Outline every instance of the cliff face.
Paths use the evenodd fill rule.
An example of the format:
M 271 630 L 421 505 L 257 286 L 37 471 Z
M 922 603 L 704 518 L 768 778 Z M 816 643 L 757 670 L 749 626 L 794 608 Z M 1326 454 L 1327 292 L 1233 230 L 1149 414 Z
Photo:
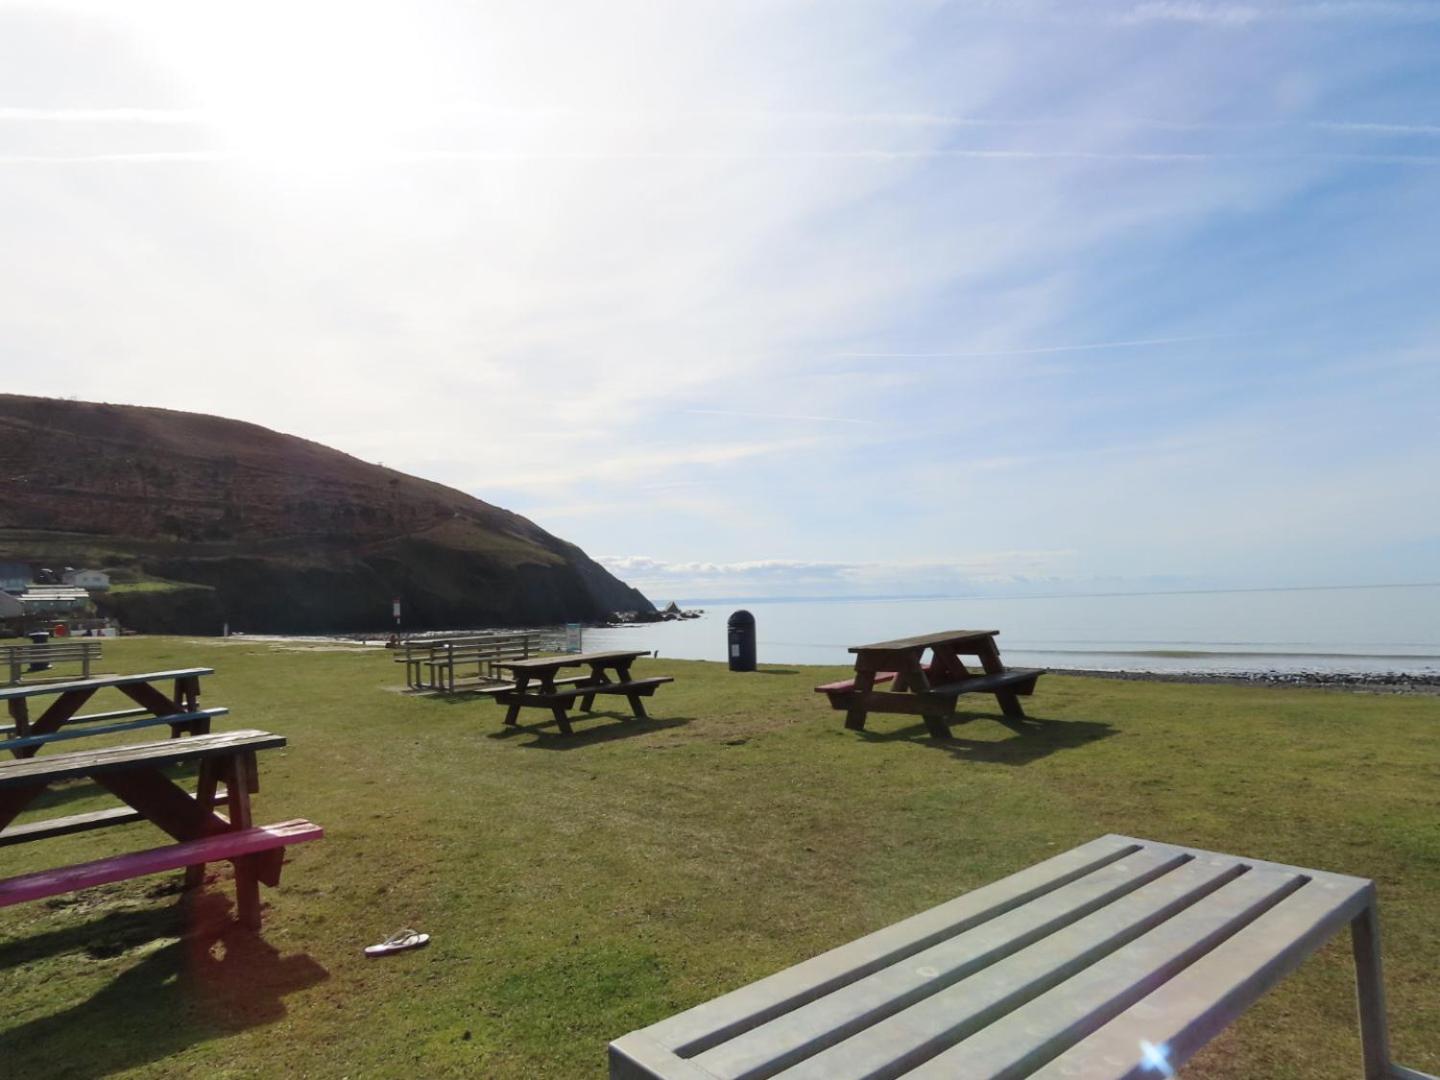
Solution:
M 365 462 L 321 445 L 239 421 L 159 409 L 0 395 L 0 556 L 56 564 L 118 567 L 137 576 L 207 587 L 133 592 L 118 588 L 104 603 L 136 630 L 217 633 L 221 620 L 248 631 L 307 632 L 373 630 L 389 626 L 391 597 L 403 597 L 405 626 L 446 627 L 541 624 L 594 619 L 614 610 L 652 610 L 651 603 L 574 547 L 526 519 L 450 488 Z

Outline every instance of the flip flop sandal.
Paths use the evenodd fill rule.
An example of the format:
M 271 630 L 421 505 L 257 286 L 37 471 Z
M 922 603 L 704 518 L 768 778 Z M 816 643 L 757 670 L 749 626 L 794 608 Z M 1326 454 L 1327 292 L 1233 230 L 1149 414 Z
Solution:
M 388 938 L 382 943 L 365 947 L 364 954 L 370 957 L 377 957 L 404 950 L 421 947 L 429 943 L 430 935 L 418 932 L 409 928 L 402 928 Z

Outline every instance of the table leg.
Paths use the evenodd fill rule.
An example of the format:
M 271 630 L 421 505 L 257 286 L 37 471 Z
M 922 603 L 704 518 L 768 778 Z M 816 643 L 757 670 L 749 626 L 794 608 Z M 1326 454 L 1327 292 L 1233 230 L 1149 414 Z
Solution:
M 875 682 L 874 671 L 858 671 L 854 680 L 852 705 L 847 709 L 845 724 L 846 729 L 859 731 L 864 730 L 868 711 L 866 702 Z
M 227 800 L 230 814 L 230 828 L 235 829 L 247 829 L 253 826 L 249 795 L 257 768 L 253 751 L 234 755 L 226 759 Z M 237 916 L 240 924 L 250 929 L 260 929 L 259 868 L 257 856 L 244 856 L 233 861 L 237 901 Z
M 984 671 L 988 674 L 1003 674 L 1006 669 L 1000 657 L 993 638 L 978 644 L 977 651 Z M 1002 690 L 995 693 L 996 700 L 1002 712 L 1007 718 L 1021 720 L 1027 718 L 1017 694 L 1012 691 Z
M 141 813 L 146 818 L 178 840 L 190 840 L 225 831 L 235 826 L 233 819 L 233 801 L 231 823 L 215 814 L 212 806 L 202 806 L 198 800 L 172 781 L 159 769 L 138 769 L 133 771 L 104 773 L 92 777 L 95 782 Z M 232 787 L 228 794 L 232 801 L 236 795 Z M 248 805 L 248 792 L 242 796 Z
M 28 731 L 22 731 L 20 723 L 17 717 L 17 734 L 42 735 L 53 734 L 74 717 L 95 692 L 93 689 L 64 692 L 36 719 L 28 725 Z M 36 745 L 12 751 L 16 758 L 28 758 L 34 756 L 40 748 Z
M 514 726 L 518 724 L 518 718 L 521 706 L 518 700 L 514 700 L 508 707 L 504 721 L 506 725 Z M 515 687 L 513 692 L 518 696 L 523 694 L 529 682 L 529 675 L 525 673 L 516 673 L 515 678 Z
M 135 683 L 123 685 L 117 688 L 138 705 L 149 710 L 154 716 L 164 716 L 181 710 L 178 701 L 148 683 Z
M 0 831 L 6 827 L 48 786 L 46 782 L 38 781 L 33 784 L 15 787 L 10 787 L 0 791 Z
M 208 758 L 200 761 L 196 795 L 196 801 L 199 806 L 207 808 L 213 807 L 220 776 L 219 759 Z M 199 887 L 203 882 L 205 863 L 191 864 L 186 869 L 184 888 L 190 890 Z
M 566 735 L 571 735 L 573 732 L 565 707 L 558 703 L 551 706 L 552 710 L 552 714 L 561 732 Z
M 9 713 L 15 728 L 16 737 L 27 737 L 30 733 L 30 725 L 28 713 L 28 700 L 23 698 L 15 698 L 8 702 Z

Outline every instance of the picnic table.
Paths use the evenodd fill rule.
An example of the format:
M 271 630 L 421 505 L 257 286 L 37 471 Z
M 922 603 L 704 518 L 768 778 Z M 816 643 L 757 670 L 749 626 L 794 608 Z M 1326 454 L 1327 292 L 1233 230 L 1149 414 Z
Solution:
M 959 695 L 967 693 L 992 693 L 1005 717 L 1013 719 L 1026 718 L 1018 697 L 1031 695 L 1042 669 L 1006 669 L 994 640 L 999 630 L 954 630 L 851 647 L 848 651 L 855 655 L 853 678 L 816 687 L 816 692 L 826 694 L 833 708 L 846 712 L 846 728 L 863 731 L 869 712 L 920 715 L 932 737 L 947 738 Z M 981 670 L 977 672 L 968 668 L 961 657 L 977 657 Z M 874 689 L 888 682 L 889 691 Z M 927 650 L 932 658 L 924 663 Z
M 0 835 L 6 844 L 26 843 L 124 821 L 148 820 L 179 842 L 173 845 L 0 880 L 0 907 L 170 869 L 187 867 L 187 884 L 199 885 L 206 862 L 228 860 L 234 862 L 239 922 L 252 929 L 260 926 L 258 884 L 278 885 L 284 847 L 323 836 L 319 827 L 301 819 L 258 828 L 253 824 L 250 795 L 259 789 L 256 752 L 286 746 L 285 737 L 258 730 L 244 730 L 32 758 L 0 761 Z M 116 796 L 125 807 L 7 828 L 50 784 L 72 779 L 89 779 Z M 200 763 L 197 792 L 192 796 L 164 773 L 167 768 L 192 759 Z M 215 812 L 216 801 L 226 804 L 227 817 Z
M 213 674 L 215 669 L 206 667 L 112 676 L 41 684 L 0 687 L 0 700 L 6 703 L 12 724 L 0 727 L 0 747 L 22 757 L 32 756 L 41 745 L 62 737 L 59 730 L 67 724 L 97 724 L 87 732 L 93 735 L 169 722 L 173 735 L 208 733 L 211 719 L 225 710 L 198 710 L 201 677 Z M 135 703 L 132 708 L 79 715 L 79 711 L 97 692 L 112 687 Z M 55 697 L 37 717 L 30 716 L 31 699 Z
M 1437 1080 L 1390 1060 L 1375 886 L 1367 879 L 1110 834 L 610 1043 L 611 1080 L 719 1080 L 779 1076 L 794 1080 L 901 1077 L 911 1080 L 1132 1080 L 1175 1075 L 1177 1069 L 1305 959 L 1348 925 L 1351 929 L 1365 1080 Z
M 504 723 L 516 726 L 521 707 L 549 708 L 563 734 L 573 734 L 567 711 L 579 700 L 581 711 L 591 712 L 596 695 L 621 695 L 626 697 L 636 718 L 645 719 L 647 715 L 641 698 L 653 695 L 658 686 L 673 681 L 672 677 L 631 678 L 630 670 L 635 660 L 648 654 L 648 650 L 581 653 L 502 662 L 497 666 L 510 672 L 514 681 L 513 687 L 495 693 L 496 701 L 508 706 Z M 557 678 L 563 669 L 588 666 L 590 674 L 575 677 Z

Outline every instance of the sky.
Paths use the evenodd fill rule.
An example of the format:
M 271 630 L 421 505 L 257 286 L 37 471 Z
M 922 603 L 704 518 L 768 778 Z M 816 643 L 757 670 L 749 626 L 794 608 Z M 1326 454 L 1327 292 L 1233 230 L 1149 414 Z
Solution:
M 1440 568 L 1440 0 L 972 0 L 394 3 L 0 2 L 0 386 L 11 392 L 168 407 L 249 420 L 446 484 L 523 514 L 589 552 L 652 598 L 1040 593 L 1436 582 Z

